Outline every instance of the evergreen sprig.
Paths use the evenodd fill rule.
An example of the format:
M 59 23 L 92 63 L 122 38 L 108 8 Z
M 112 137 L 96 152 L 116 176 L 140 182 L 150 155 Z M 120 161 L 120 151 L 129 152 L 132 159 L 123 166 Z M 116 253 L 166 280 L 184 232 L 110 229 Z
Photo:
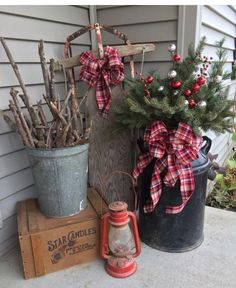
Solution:
M 231 118 L 235 115 L 232 111 L 232 106 L 235 105 L 234 100 L 227 100 L 227 91 L 222 84 L 223 80 L 231 78 L 231 73 L 222 71 L 226 61 L 226 51 L 224 47 L 224 39 L 217 42 L 216 55 L 218 59 L 213 62 L 207 62 L 206 57 L 202 57 L 203 50 L 207 39 L 204 36 L 195 50 L 192 44 L 189 46 L 188 55 L 182 62 L 173 62 L 173 69 L 178 73 L 174 80 L 181 82 L 181 87 L 177 89 L 172 88 L 170 84 L 173 79 L 165 78 L 163 80 L 157 72 L 150 73 L 154 80 L 148 85 L 142 77 L 134 79 L 126 78 L 125 82 L 126 92 L 125 98 L 120 108 L 115 110 L 116 132 L 124 129 L 143 128 L 151 125 L 153 121 L 159 120 L 164 122 L 169 129 L 175 129 L 180 121 L 191 125 L 195 134 L 200 134 L 201 130 L 206 131 L 210 129 L 216 132 L 221 133 L 232 130 L 233 123 Z M 183 95 L 186 89 L 191 89 L 196 82 L 199 76 L 204 76 L 205 84 L 201 86 L 198 92 L 194 93 L 193 90 L 191 96 L 187 98 Z M 193 99 L 197 105 L 192 109 L 186 103 L 189 99 Z M 199 67 L 204 67 L 204 73 L 198 74 Z M 149 96 L 144 90 L 148 88 Z M 221 77 L 222 81 L 215 79 Z M 206 106 L 200 104 L 204 102 Z M 206 62 L 208 65 L 204 66 Z

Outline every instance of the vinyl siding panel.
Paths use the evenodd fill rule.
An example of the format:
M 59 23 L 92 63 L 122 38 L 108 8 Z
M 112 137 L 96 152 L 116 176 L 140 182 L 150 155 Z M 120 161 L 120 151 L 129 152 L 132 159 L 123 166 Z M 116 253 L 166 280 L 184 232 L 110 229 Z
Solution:
M 234 50 L 234 38 L 230 36 L 231 37 L 226 37 L 226 33 L 225 35 L 224 31 L 218 31 L 214 29 L 211 28 L 213 27 L 210 27 L 203 23 L 201 29 L 201 35 L 207 37 L 207 44 L 209 44 L 215 46 L 215 42 L 225 37 L 226 38 L 225 40 L 224 47 L 230 50 Z
M 11 174 L 19 171 L 28 167 L 29 167 L 29 162 L 28 158 L 24 149 L 20 149 L 22 150 L 15 151 L 13 152 L 0 157 L 0 179 L 7 176 Z
M 210 7 L 210 9 L 211 9 L 216 13 L 217 13 L 222 17 L 223 17 L 227 20 L 234 24 L 236 24 L 236 22 L 235 11 L 229 6 L 231 5 L 212 5 L 208 7 Z
M 1 135 L 0 155 L 0 156 L 13 152 L 17 150 L 19 150 L 23 148 L 23 145 L 20 136 L 14 132 L 9 132 L 11 133 L 8 133 Z
M 127 35 L 131 43 L 160 42 L 176 41 L 177 37 L 176 32 L 177 21 L 174 20 L 169 22 L 152 23 L 138 24 L 132 25 L 116 26 L 116 29 Z M 103 42 L 109 44 L 120 44 L 121 40 L 117 37 L 113 35 L 108 33 L 104 33 L 103 36 Z
M 16 193 L 11 195 L 8 197 L 1 200 L 0 205 L 1 212 L 4 219 L 6 219 L 10 217 L 14 214 L 16 213 L 16 207 L 15 203 L 16 203 L 19 201 L 21 201 L 28 198 L 32 198 L 36 197 L 37 194 L 35 189 L 33 185 L 25 189 L 21 190 Z
M 222 31 L 223 30 L 225 34 L 231 36 L 231 37 L 235 37 L 235 24 L 231 22 L 235 20 L 236 19 L 229 19 L 225 18 L 226 16 L 219 15 L 216 11 L 211 9 L 211 6 L 205 7 L 207 6 L 203 6 L 202 9 L 202 22 L 205 24 L 211 26 L 209 27 L 213 27 L 214 30 Z
M 71 34 L 85 25 L 89 24 L 89 6 L 55 6 L 17 5 L 13 6 L 3 5 L 0 8 L 0 35 L 5 38 L 14 58 L 17 63 L 22 76 L 26 85 L 33 104 L 42 99 L 42 94 L 45 93 L 40 63 L 38 53 L 38 43 L 41 38 L 45 43 L 45 52 L 47 60 L 51 58 L 59 59 L 63 57 L 63 50 L 65 39 Z M 37 196 L 27 155 L 20 138 L 4 121 L 0 116 L 0 212 L 4 221 L 0 225 L 0 255 L 4 253 L 17 242 L 16 202 L 29 198 Z M 0 46 L 0 108 L 10 115 L 11 114 L 8 110 L 9 92 L 11 86 L 15 86 L 17 90 L 21 91 L 19 85 L 1 44 Z M 91 43 L 90 34 L 88 32 L 72 43 L 72 51 L 74 55 L 82 52 L 82 51 L 91 49 Z M 62 100 L 65 94 L 64 81 L 65 81 L 63 73 L 56 74 L 57 91 Z M 78 89 L 81 94 L 85 91 L 86 85 L 78 81 Z M 47 107 L 44 105 L 46 115 L 50 115 Z M 77 80 L 79 73 L 79 68 L 76 68 Z M 25 112 L 24 104 L 19 100 L 19 101 Z
M 225 67 L 227 71 L 231 71 L 232 69 L 233 55 L 233 51 L 235 51 L 236 26 L 236 12 L 232 10 L 229 6 L 225 5 L 214 5 L 212 6 L 202 6 L 202 11 L 201 36 L 206 36 L 207 40 L 206 52 L 208 55 L 214 51 L 215 47 L 215 42 L 221 40 L 219 39 L 225 38 L 224 46 L 227 50 L 228 54 L 227 55 L 227 63 Z M 213 58 L 215 55 L 212 55 Z
M 45 20 L 58 22 L 67 23 L 70 25 L 79 25 L 83 26 L 88 24 L 88 9 L 79 9 L 79 16 L 78 13 L 78 9 L 72 6 L 49 5 L 45 7 L 41 5 L 26 5 L 28 6 L 20 5 L 9 6 L 7 5 L 1 5 L 0 9 L 2 13 L 5 13 L 13 15 L 17 15 L 21 17 L 25 17 Z
M 125 25 L 131 25 L 143 23 L 147 23 L 154 22 L 154 23 L 162 21 L 165 22 L 177 19 L 177 6 L 171 6 L 173 5 L 167 6 L 144 6 L 121 6 L 114 9 L 112 5 L 109 9 L 105 9 L 98 6 L 98 15 L 102 22 L 108 24 L 106 25 L 119 26 L 120 24 Z M 122 18 L 122 23 L 121 21 Z
M 56 42 L 62 43 L 66 38 L 68 36 L 72 33 L 82 27 L 79 25 L 70 25 L 63 23 L 59 23 L 48 21 L 44 21 L 40 19 L 34 19 L 8 14 L 1 14 L 0 21 L 0 30 L 1 36 L 6 38 L 25 39 L 34 41 L 38 41 L 40 39 L 44 39 L 45 41 Z M 88 32 L 87 34 L 82 35 L 79 40 L 75 40 L 75 43 L 78 43 L 88 45 L 90 44 L 90 38 Z M 17 23 L 17 29 L 13 29 L 14 25 L 11 24 Z
M 4 199 L 10 196 L 11 195 L 16 193 L 34 184 L 31 168 L 26 168 L 0 179 L 0 185 L 1 189 L 0 194 L 0 200 Z
M 10 236 L 6 241 L 1 242 L 0 249 L 0 257 L 8 251 L 10 250 L 17 245 L 18 241 L 18 237 L 17 234 Z
M 9 240 L 10 238 L 14 236 L 17 237 L 17 227 L 16 214 L 15 214 L 10 217 L 4 220 L 3 223 L 3 228 L 1 229 L 0 238 L 0 243 L 4 243 L 4 242 Z M 1 251 L 1 247 L 0 249 Z
M 8 39 L 7 42 L 9 48 L 14 56 L 14 60 L 18 63 L 38 63 L 39 65 L 38 45 L 38 41 L 33 42 L 16 40 L 12 39 Z M 64 57 L 63 52 L 63 43 L 61 43 L 45 42 L 44 46 L 47 58 L 47 60 L 56 56 L 59 58 L 63 58 Z M 74 44 L 73 42 L 72 48 L 72 52 L 73 54 L 77 53 L 81 53 L 85 50 L 89 50 L 90 49 L 90 45 L 81 46 L 80 44 Z M 0 49 L 0 54 L 1 56 L 0 63 L 7 63 L 9 62 L 7 56 L 6 56 L 3 48 L 1 44 Z M 21 48 L 20 50 L 19 48 L 19 44 Z
M 18 65 L 20 71 L 24 78 L 25 83 L 27 83 L 27 85 L 35 85 L 39 83 L 43 83 L 43 77 L 40 64 L 24 64 L 26 63 Z M 3 64 L 1 65 L 0 74 L 0 80 L 1 78 L 0 88 L 3 87 L 17 86 L 18 85 L 18 81 L 15 75 L 12 70 L 12 68 L 10 64 Z M 57 82 L 61 82 L 65 80 L 63 73 L 58 73 L 55 77 L 55 81 Z M 79 76 L 79 67 L 76 67 L 75 70 L 76 80 L 78 80 Z
M 236 11 L 229 6 L 225 5 L 209 5 L 207 6 L 202 6 L 202 11 L 201 36 L 206 36 L 207 40 L 207 44 L 204 50 L 204 55 L 213 57 L 213 59 L 216 58 L 215 51 L 216 47 L 215 42 L 221 40 L 219 39 L 225 38 L 224 46 L 227 50 L 227 62 L 224 67 L 224 71 L 232 71 L 232 64 L 234 60 L 235 43 L 236 33 Z M 211 152 L 214 154 L 219 154 L 217 161 L 222 165 L 229 153 L 232 145 L 231 137 L 229 133 L 218 135 L 212 132 L 208 132 L 207 134 L 213 141 Z M 233 99 L 235 92 L 235 85 L 231 84 L 228 97 Z

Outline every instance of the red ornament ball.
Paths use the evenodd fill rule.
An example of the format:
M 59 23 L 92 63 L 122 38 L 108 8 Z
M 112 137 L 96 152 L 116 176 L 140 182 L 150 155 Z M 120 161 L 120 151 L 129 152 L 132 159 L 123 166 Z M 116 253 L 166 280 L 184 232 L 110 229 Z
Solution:
M 192 109 L 196 107 L 196 103 L 192 98 L 191 100 L 190 98 L 189 103 L 188 105 L 190 109 Z
M 198 83 L 194 83 L 192 87 L 192 92 L 194 93 L 198 93 L 198 92 L 200 88 L 199 84 Z
M 145 84 L 151 84 L 153 82 L 154 78 L 153 77 L 149 75 L 145 80 Z
M 177 89 L 180 88 L 181 84 L 182 85 L 180 81 L 174 80 L 173 81 L 172 80 L 170 84 L 173 89 Z
M 196 82 L 199 86 L 200 86 L 204 85 L 206 81 L 205 78 L 206 77 L 201 76 L 199 77 L 198 78 Z
M 179 62 L 181 60 L 181 56 L 179 54 L 175 54 L 175 56 L 174 54 L 172 58 L 174 62 Z
M 185 91 L 183 92 L 185 97 L 190 97 L 191 93 L 192 93 L 190 89 L 185 89 L 187 90 L 183 90 Z

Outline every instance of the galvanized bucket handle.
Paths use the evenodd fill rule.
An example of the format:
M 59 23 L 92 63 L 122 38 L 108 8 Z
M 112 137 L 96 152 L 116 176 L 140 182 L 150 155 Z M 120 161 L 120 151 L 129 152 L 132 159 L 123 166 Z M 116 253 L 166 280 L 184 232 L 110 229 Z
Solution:
M 101 196 L 101 214 L 102 216 L 103 206 L 102 208 L 103 202 L 104 193 L 105 189 L 105 186 L 112 175 L 113 176 L 115 174 L 122 174 L 127 176 L 131 179 L 132 185 L 132 189 L 134 197 L 134 211 L 138 210 L 137 209 L 137 193 L 135 188 L 136 184 L 135 180 L 134 179 L 129 173 L 123 171 L 117 170 L 115 170 L 113 171 L 107 175 L 104 176 L 101 180 L 101 189 L 102 187 Z

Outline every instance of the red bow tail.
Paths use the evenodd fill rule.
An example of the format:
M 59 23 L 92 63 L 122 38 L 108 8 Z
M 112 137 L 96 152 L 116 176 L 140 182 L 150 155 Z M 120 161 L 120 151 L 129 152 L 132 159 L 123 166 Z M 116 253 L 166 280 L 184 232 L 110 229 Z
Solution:
M 195 186 L 194 178 L 191 166 L 191 164 L 187 164 L 189 165 L 183 166 L 178 168 L 178 172 L 180 181 L 180 190 L 182 201 L 183 202 L 179 205 L 175 206 L 167 206 L 166 209 L 166 213 L 171 214 L 176 214 L 181 212 L 194 192 Z
M 155 208 L 160 199 L 162 191 L 162 187 L 161 172 L 163 171 L 167 164 L 165 160 L 166 159 L 157 159 L 155 163 L 154 169 L 151 180 L 150 191 L 150 195 L 151 199 L 149 199 L 146 203 L 143 208 L 145 213 L 149 213 L 153 211 Z

